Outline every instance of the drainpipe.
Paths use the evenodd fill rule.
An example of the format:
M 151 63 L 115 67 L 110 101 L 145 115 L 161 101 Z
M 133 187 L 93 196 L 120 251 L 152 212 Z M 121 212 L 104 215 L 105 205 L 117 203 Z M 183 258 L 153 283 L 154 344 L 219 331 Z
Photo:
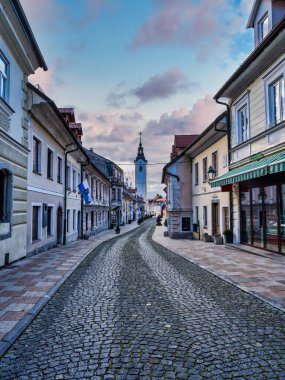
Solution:
M 81 221 L 80 219 L 81 227 L 81 239 L 84 239 L 83 230 L 83 223 L 84 217 L 83 213 L 84 205 L 84 200 L 82 194 L 81 197 Z M 88 166 L 90 162 L 89 159 L 90 158 L 87 158 L 87 162 L 85 163 L 81 163 L 81 184 L 83 181 L 83 167 L 84 167 Z
M 76 149 L 73 149 L 65 152 L 65 167 L 64 165 L 65 170 L 65 174 L 64 179 L 65 177 L 64 184 L 64 191 L 65 189 L 64 196 L 64 228 L 63 241 L 63 245 L 66 245 L 66 236 L 67 218 L 67 155 L 78 150 L 79 148 L 78 144 L 74 143 L 73 143 L 66 145 L 66 149 L 70 146 L 76 144 Z
M 165 174 L 166 173 L 168 175 L 176 178 L 178 182 L 180 181 L 179 176 L 171 173 L 166 170 Z
M 228 104 L 228 103 L 223 102 L 218 99 L 215 99 L 216 103 L 226 106 L 227 110 L 227 126 L 228 144 L 228 165 L 230 164 L 231 152 L 230 154 L 231 146 L 231 124 L 230 111 L 230 107 Z M 233 232 L 233 194 L 234 193 L 230 192 L 230 228 Z

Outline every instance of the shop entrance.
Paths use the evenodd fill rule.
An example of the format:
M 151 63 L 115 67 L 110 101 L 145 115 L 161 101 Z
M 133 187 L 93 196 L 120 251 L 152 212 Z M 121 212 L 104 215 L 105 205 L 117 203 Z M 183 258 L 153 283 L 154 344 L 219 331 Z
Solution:
M 266 183 L 255 186 L 253 182 L 251 187 L 242 185 L 240 189 L 240 219 L 241 243 L 253 245 L 252 246 L 276 252 L 285 254 L 285 184 L 279 184 L 269 185 Z

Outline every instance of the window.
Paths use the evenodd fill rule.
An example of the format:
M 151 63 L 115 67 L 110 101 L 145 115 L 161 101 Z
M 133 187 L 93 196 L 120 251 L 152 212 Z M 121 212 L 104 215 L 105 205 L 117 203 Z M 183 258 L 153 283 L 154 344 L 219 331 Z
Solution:
M 249 132 L 248 113 L 248 108 L 247 103 L 237 110 L 237 118 L 238 138 L 238 143 L 240 144 L 244 142 L 249 139 Z
M 81 182 L 81 175 L 82 174 L 78 173 L 78 183 L 77 186 L 78 184 L 77 188 Z M 78 193 L 80 193 L 79 188 L 78 189 Z
M 259 21 L 258 26 L 258 41 L 259 43 L 266 37 L 269 32 L 269 21 L 268 14 L 267 14 Z
M 212 168 L 216 171 L 215 175 L 218 176 L 218 155 L 217 151 L 216 151 L 212 153 Z
M 70 209 L 68 209 L 67 212 L 67 225 L 66 223 L 67 232 L 70 232 Z
M 73 231 L 77 230 L 76 229 L 76 209 L 73 209 Z
M 0 97 L 7 101 L 7 96 L 8 88 L 7 90 L 8 80 L 8 64 L 2 55 L 0 53 Z
M 102 200 L 102 185 L 103 184 L 99 183 L 99 190 L 100 194 L 99 195 L 99 199 Z
M 194 171 L 195 179 L 195 185 L 198 185 L 199 183 L 199 167 L 198 163 L 195 163 Z
M 91 229 L 93 229 L 94 225 L 94 211 L 91 211 Z
M 206 182 L 207 180 L 207 170 L 208 172 L 207 163 L 207 157 L 203 159 L 203 182 Z
M 190 217 L 182 217 L 182 231 L 190 231 Z
M 48 148 L 47 151 L 47 178 L 49 179 L 53 179 L 53 152 L 52 150 Z
M 40 225 L 41 217 L 40 219 L 41 211 L 41 207 L 39 206 L 33 206 L 32 211 L 33 209 L 32 216 L 32 242 L 36 242 L 36 241 L 40 240 L 40 232 L 41 223 Z
M 71 190 L 71 167 L 69 166 L 67 166 L 67 178 L 66 189 Z
M 96 187 L 95 185 L 96 193 L 96 199 L 98 199 L 98 182 L 96 179 Z
M 208 223 L 206 222 L 208 222 L 207 217 L 207 206 L 203 206 L 203 227 L 206 228 L 207 228 Z
M 116 199 L 116 190 L 114 189 L 112 189 L 112 200 L 115 201 Z
M 4 170 L 0 170 L 0 223 L 10 223 L 11 218 L 12 196 L 12 176 L 7 170 L 3 169 Z
M 73 170 L 73 192 L 76 192 L 76 176 L 77 178 L 76 172 L 77 171 Z
M 274 82 L 273 83 L 269 85 L 269 115 L 270 127 L 271 127 L 283 121 L 284 119 L 284 98 L 285 98 L 284 94 L 285 90 L 284 85 L 284 77 L 282 76 Z
M 47 211 L 47 235 L 48 237 L 53 235 L 53 208 L 52 206 L 48 206 Z
M 139 168 L 139 172 L 142 172 L 143 170 L 142 166 L 140 164 Z
M 37 174 L 41 174 L 41 142 L 35 137 L 33 137 L 33 172 Z
M 121 200 L 121 190 L 119 189 L 117 189 L 117 198 L 120 202 Z
M 195 206 L 196 223 L 198 224 L 199 222 L 199 206 Z
M 61 184 L 62 184 L 62 158 L 58 157 L 57 168 L 57 182 Z
M 86 213 L 86 232 L 88 229 L 88 213 Z

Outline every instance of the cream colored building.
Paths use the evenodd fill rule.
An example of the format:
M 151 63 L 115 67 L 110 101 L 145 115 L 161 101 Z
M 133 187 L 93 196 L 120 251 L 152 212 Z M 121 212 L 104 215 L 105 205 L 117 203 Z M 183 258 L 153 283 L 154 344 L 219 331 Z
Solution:
M 27 216 L 27 172 L 29 148 L 28 143 L 28 128 L 29 130 L 27 107 L 27 77 L 40 67 L 47 71 L 47 68 L 19 1 L 15 0 L 0 0 L 0 7 L 0 267 L 11 262 L 26 256 Z
M 211 188 L 210 184 L 208 171 L 210 166 L 215 170 L 215 175 L 222 175 L 228 172 L 228 149 L 225 119 L 224 117 L 224 126 L 220 121 L 219 126 L 219 131 L 216 130 L 215 123 L 211 125 L 200 135 L 193 145 L 187 152 L 192 158 L 192 194 L 194 221 L 193 225 L 194 237 L 198 239 L 203 239 L 205 234 L 209 235 L 211 241 L 215 235 L 221 235 L 223 231 L 229 229 L 229 193 L 221 191 L 221 188 Z
M 215 190 L 220 185 L 224 191 L 228 191 L 231 198 L 232 207 L 231 222 L 235 243 L 240 243 L 285 254 L 285 181 L 284 177 L 285 167 L 285 23 L 285 1 L 255 0 L 247 26 L 254 28 L 255 40 L 255 48 L 253 52 L 227 81 L 215 96 L 216 101 L 225 103 L 229 111 L 229 150 L 230 156 L 229 173 L 217 177 L 211 184 Z

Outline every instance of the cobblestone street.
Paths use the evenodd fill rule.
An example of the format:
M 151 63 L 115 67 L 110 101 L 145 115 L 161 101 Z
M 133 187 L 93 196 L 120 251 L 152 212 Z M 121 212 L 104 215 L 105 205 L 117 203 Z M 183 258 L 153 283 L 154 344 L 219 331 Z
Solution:
M 6 354 L 0 359 L 0 375 L 1 379 L 193 379 L 285 379 L 285 315 L 280 311 L 203 270 L 152 241 L 153 221 L 144 223 L 140 228 L 99 246 L 85 259 Z

